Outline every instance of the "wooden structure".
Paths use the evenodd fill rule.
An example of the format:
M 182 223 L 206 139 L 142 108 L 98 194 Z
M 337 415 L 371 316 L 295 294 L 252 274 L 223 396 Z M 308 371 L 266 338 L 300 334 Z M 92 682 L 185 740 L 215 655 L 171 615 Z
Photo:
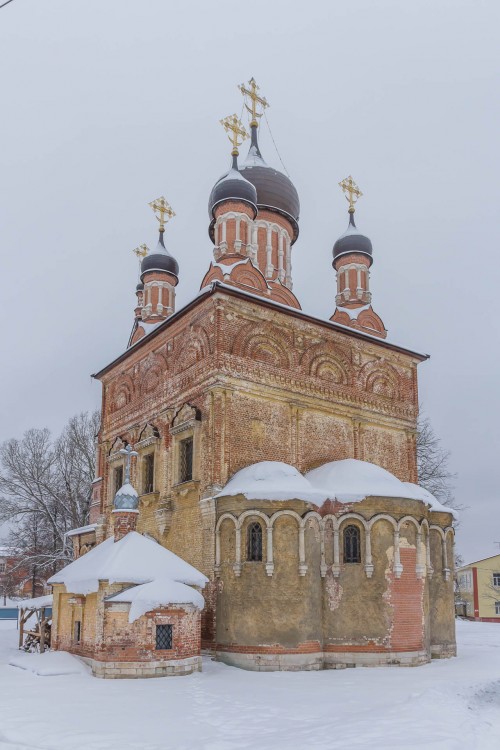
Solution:
M 49 595 L 27 600 L 23 600 L 18 604 L 19 614 L 19 648 L 23 648 L 25 636 L 31 636 L 33 642 L 38 644 L 40 653 L 44 652 L 46 647 L 50 647 L 50 628 L 52 620 L 52 612 L 53 596 Z M 28 625 L 29 621 L 33 615 L 36 617 L 36 626 Z

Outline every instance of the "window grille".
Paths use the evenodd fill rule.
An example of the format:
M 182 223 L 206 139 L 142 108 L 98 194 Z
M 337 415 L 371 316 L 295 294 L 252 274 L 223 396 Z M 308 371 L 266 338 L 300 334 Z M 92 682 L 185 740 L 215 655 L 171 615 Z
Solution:
M 143 459 L 144 463 L 143 476 L 143 491 L 145 494 L 154 492 L 154 453 L 150 453 L 145 455 Z
M 172 650 L 173 634 L 173 626 L 170 624 L 162 624 L 156 626 L 156 650 Z
M 496 615 L 500 615 L 500 601 L 496 601 L 495 604 L 495 611 Z
M 358 527 L 354 526 L 347 526 L 344 531 L 344 563 L 358 563 L 361 561 L 360 550 L 360 533 Z
M 1 563 L 0 561 L 0 574 L 2 574 L 6 572 L 6 563 L 2 561 Z
M 80 642 L 81 638 L 81 622 L 82 621 L 78 620 L 74 622 L 74 640 L 76 643 Z
M 114 486 L 115 494 L 116 494 L 123 484 L 123 466 L 119 466 L 114 469 Z
M 498 587 L 500 587 L 500 573 L 496 572 L 494 572 L 493 575 L 493 586 Z
M 193 437 L 189 437 L 179 442 L 179 482 L 184 482 L 192 480 L 193 476 Z
M 250 561 L 262 561 L 262 528 L 259 522 L 255 522 L 249 525 L 247 535 L 247 559 Z

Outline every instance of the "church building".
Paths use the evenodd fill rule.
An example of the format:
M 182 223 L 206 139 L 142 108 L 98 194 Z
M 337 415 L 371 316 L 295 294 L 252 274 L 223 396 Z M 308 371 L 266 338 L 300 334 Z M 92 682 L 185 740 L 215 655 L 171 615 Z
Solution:
M 347 228 L 333 244 L 332 311 L 330 319 L 318 319 L 303 309 L 293 290 L 292 255 L 299 238 L 300 198 L 291 180 L 266 162 L 259 145 L 259 121 L 268 104 L 253 79 L 240 87 L 250 118 L 250 147 L 246 158 L 239 162 L 239 147 L 248 134 L 236 114 L 221 121 L 232 142 L 232 166 L 214 185 L 208 201 L 208 234 L 214 248 L 196 298 L 176 310 L 175 290 L 183 275 L 166 236 L 166 222 L 175 215 L 163 196 L 150 204 L 160 223 L 156 249 L 138 248 L 141 264 L 132 331 L 125 351 L 93 376 L 102 383 L 102 417 L 89 526 L 71 531 L 76 561 L 54 577 L 53 644 L 88 658 L 100 676 L 135 676 L 185 673 L 199 668 L 200 648 L 225 663 L 253 670 L 307 670 L 368 665 L 416 665 L 455 654 L 453 571 L 453 512 L 418 485 L 416 443 L 418 407 L 417 366 L 428 357 L 387 340 L 386 327 L 372 305 L 369 274 L 376 255 L 369 238 L 358 229 L 355 208 L 361 193 L 351 176 L 339 183 L 348 201 Z M 85 588 L 86 575 L 98 584 Z M 150 568 L 137 558 L 152 560 Z

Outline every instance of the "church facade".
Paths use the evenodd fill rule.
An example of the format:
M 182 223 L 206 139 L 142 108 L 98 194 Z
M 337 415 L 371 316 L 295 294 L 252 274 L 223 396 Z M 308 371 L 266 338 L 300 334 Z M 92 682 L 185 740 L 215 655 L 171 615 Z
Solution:
M 330 320 L 318 319 L 303 311 L 293 289 L 291 256 L 299 231 L 299 197 L 290 179 L 265 163 L 258 142 L 258 122 L 266 103 L 253 80 L 241 88 L 251 113 L 251 145 L 246 161 L 238 165 L 238 147 L 246 132 L 235 116 L 222 121 L 233 143 L 232 167 L 215 185 L 209 199 L 209 235 L 215 248 L 198 295 L 182 309 L 175 310 L 175 289 L 180 277 L 179 266 L 164 241 L 165 221 L 171 211 L 164 198 L 151 204 L 161 220 L 158 247 L 143 257 L 132 333 L 126 351 L 94 376 L 102 383 L 102 421 L 98 439 L 98 478 L 94 481 L 90 526 L 72 535 L 76 557 L 114 535 L 114 497 L 124 481 L 124 450 L 131 445 L 138 454 L 131 466 L 131 482 L 138 494 L 136 530 L 151 537 L 206 576 L 200 644 L 225 662 L 250 669 L 314 669 L 383 664 L 415 665 L 455 654 L 452 514 L 418 486 L 416 444 L 418 405 L 417 368 L 426 356 L 387 341 L 384 325 L 372 306 L 369 279 L 374 254 L 370 240 L 357 229 L 354 218 L 355 202 L 360 193 L 351 177 L 340 183 L 349 201 L 348 228 L 334 245 L 333 264 L 337 277 L 336 303 Z

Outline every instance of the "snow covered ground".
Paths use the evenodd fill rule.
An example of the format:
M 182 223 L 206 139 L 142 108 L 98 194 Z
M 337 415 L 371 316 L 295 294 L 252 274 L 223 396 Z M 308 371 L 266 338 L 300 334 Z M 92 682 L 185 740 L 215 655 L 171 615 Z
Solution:
M 15 623 L 0 622 L 0 750 L 182 750 L 299 749 L 346 750 L 500 750 L 500 624 L 458 622 L 459 658 L 410 669 L 398 668 L 356 669 L 307 673 L 250 673 L 205 660 L 203 673 L 185 677 L 148 680 L 103 681 L 84 673 L 42 677 L 27 669 L 8 665 L 9 660 L 18 660 Z M 45 672 L 56 672 L 51 654 L 33 658 L 50 662 Z

